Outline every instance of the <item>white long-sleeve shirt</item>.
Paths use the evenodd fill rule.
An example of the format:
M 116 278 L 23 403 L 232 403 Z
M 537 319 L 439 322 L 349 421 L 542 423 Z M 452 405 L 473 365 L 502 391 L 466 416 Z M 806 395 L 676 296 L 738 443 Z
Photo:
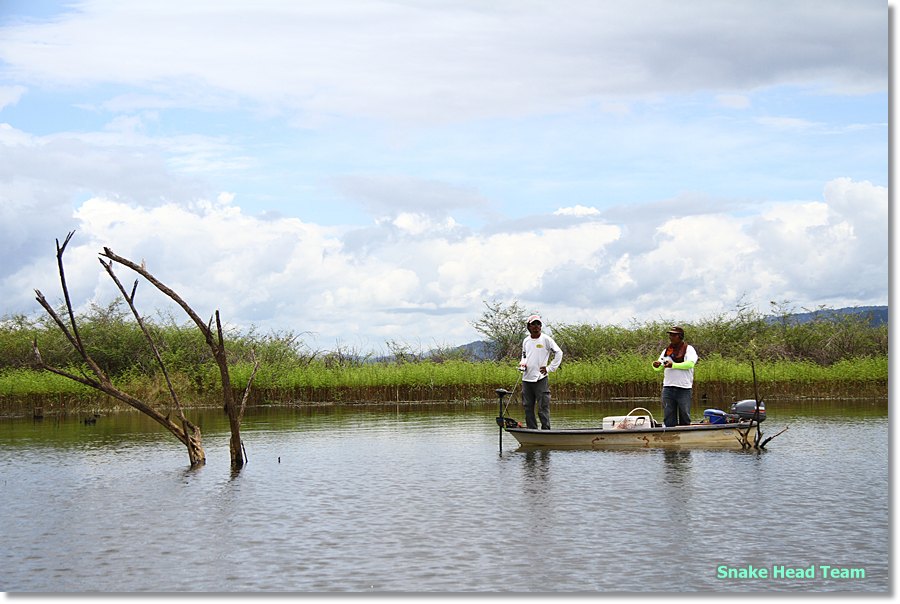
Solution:
M 673 386 L 681 388 L 692 388 L 694 373 L 694 366 L 699 359 L 696 351 L 691 345 L 687 345 L 684 362 L 680 363 L 675 363 L 673 367 L 664 369 L 664 375 L 663 386 Z M 664 349 L 661 353 L 658 359 L 661 364 L 666 358 L 666 350 Z
M 561 349 L 549 335 L 543 333 L 537 338 L 533 338 L 529 335 L 523 339 L 522 352 L 520 364 L 525 363 L 525 369 L 522 380 L 526 382 L 536 382 L 545 377 L 540 371 L 541 367 L 546 366 L 548 373 L 557 370 L 561 363 L 563 354 Z M 554 355 L 550 363 L 551 352 Z

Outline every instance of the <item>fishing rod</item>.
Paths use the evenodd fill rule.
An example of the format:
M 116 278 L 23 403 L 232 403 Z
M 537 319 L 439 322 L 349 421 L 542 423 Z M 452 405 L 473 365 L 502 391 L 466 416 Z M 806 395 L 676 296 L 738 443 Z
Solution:
M 513 401 L 513 396 L 521 383 L 521 379 L 518 379 L 513 386 L 511 391 L 508 391 L 509 399 L 506 405 L 503 409 L 503 413 L 501 414 L 501 418 L 506 416 L 509 404 Z

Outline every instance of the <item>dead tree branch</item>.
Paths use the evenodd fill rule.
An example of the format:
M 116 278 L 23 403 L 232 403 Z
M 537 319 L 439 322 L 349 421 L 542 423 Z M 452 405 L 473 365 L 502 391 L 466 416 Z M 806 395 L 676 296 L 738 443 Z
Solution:
M 187 447 L 191 465 L 197 465 L 206 462 L 199 429 L 185 420 L 180 427 L 151 406 L 114 386 L 110 378 L 88 353 L 81 340 L 73 335 L 77 330 L 77 324 L 68 291 L 64 271 L 60 270 L 61 283 L 65 296 L 68 313 L 71 321 L 72 329 L 69 329 L 39 290 L 35 290 L 37 295 L 36 299 L 59 327 L 85 362 L 94 378 L 89 377 L 85 374 L 80 376 L 45 363 L 40 352 L 37 341 L 33 341 L 33 350 L 38 367 L 98 390 L 129 405 L 147 415 L 170 432 Z M 66 246 L 58 247 L 58 256 L 62 267 L 62 255 Z
M 248 382 L 243 394 L 238 415 L 238 422 L 242 421 L 247 402 L 248 402 L 252 384 L 259 367 L 259 362 L 256 358 L 255 351 L 251 349 L 251 355 L 254 365 L 248 380 Z
M 196 312 L 173 290 L 164 284 L 148 271 L 143 264 L 139 264 L 116 254 L 108 247 L 104 247 L 101 255 L 112 261 L 127 267 L 142 276 L 159 290 L 182 308 L 200 330 L 219 368 L 225 411 L 228 417 L 231 434 L 229 444 L 232 466 L 239 467 L 244 464 L 246 458 L 240 435 L 240 425 L 243 414 L 243 406 L 239 409 L 236 404 L 230 376 L 225 345 L 224 332 L 218 309 L 208 322 L 204 322 Z M 213 319 L 215 319 L 216 333 L 214 334 L 212 328 Z
M 178 396 L 172 384 L 171 379 L 165 364 L 162 359 L 158 348 L 134 303 L 138 281 L 135 280 L 130 294 L 128 294 L 112 268 L 112 263 L 99 259 L 99 261 L 118 288 L 133 314 L 139 327 L 146 339 L 163 374 L 170 396 L 172 399 L 179 419 L 182 423 L 187 422 Z
M 789 426 L 787 426 L 776 434 L 768 438 L 760 444 L 759 448 L 761 449 L 765 449 L 766 444 L 776 437 L 788 430 Z

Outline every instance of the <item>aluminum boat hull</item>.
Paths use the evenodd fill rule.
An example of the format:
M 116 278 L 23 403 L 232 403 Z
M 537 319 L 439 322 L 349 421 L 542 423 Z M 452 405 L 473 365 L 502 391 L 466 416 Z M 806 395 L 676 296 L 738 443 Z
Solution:
M 506 431 L 514 436 L 520 445 L 528 447 L 617 448 L 686 447 L 709 447 L 742 449 L 745 442 L 753 443 L 756 435 L 757 427 L 756 422 L 740 422 L 727 424 L 695 424 L 687 426 L 621 429 L 583 428 L 545 430 L 513 427 L 506 427 Z

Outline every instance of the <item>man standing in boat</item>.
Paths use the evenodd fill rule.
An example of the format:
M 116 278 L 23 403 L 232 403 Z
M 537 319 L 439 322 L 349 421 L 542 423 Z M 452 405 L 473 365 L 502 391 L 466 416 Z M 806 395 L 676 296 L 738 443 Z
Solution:
M 523 372 L 522 381 L 522 400 L 524 408 L 527 428 L 536 429 L 535 405 L 537 404 L 541 429 L 550 430 L 550 394 L 548 373 L 557 370 L 561 363 L 563 354 L 561 349 L 549 335 L 542 333 L 542 322 L 540 316 L 532 315 L 527 318 L 526 323 L 529 334 L 523 341 L 519 370 Z M 551 352 L 553 357 L 551 362 Z
M 684 329 L 679 326 L 674 326 L 667 332 L 671 343 L 660 355 L 659 359 L 653 362 L 654 371 L 664 371 L 664 376 L 662 394 L 662 404 L 664 416 L 664 423 L 666 427 L 691 424 L 690 413 L 694 367 L 699 358 L 695 349 L 684 341 Z

